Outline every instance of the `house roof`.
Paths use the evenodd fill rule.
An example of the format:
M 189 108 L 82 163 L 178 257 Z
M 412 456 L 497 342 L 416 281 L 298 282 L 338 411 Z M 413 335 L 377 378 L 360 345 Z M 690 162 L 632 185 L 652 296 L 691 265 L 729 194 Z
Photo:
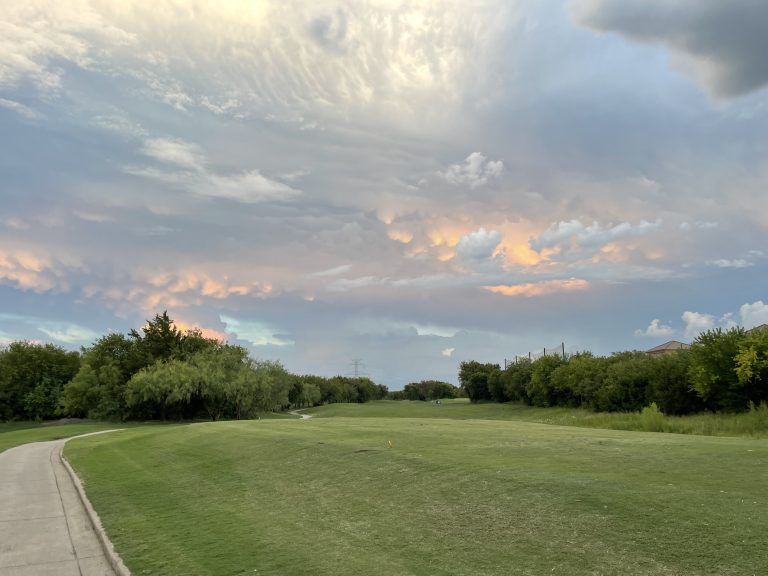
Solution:
M 755 334 L 761 332 L 765 330 L 768 330 L 768 324 L 763 324 L 759 325 L 752 328 L 746 331 L 746 334 Z
M 676 340 L 672 340 L 657 346 L 646 351 L 647 353 L 660 352 L 671 350 L 686 350 L 690 348 L 690 345 Z

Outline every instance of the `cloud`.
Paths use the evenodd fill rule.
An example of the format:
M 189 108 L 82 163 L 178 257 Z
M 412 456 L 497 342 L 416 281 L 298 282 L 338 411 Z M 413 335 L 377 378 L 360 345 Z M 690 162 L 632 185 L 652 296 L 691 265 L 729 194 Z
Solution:
M 661 227 L 661 221 L 650 222 L 643 220 L 635 226 L 626 221 L 616 225 L 609 225 L 604 227 L 595 222 L 587 226 L 577 219 L 554 223 L 546 230 L 538 236 L 530 239 L 530 247 L 539 252 L 545 249 L 559 247 L 567 250 L 574 243 L 579 247 L 595 249 L 606 244 L 631 236 L 643 236 Z
M 745 268 L 754 266 L 754 263 L 748 260 L 744 259 L 735 259 L 731 260 L 725 259 L 718 259 L 716 260 L 711 260 L 707 262 L 708 265 L 720 268 Z
M 501 160 L 489 161 L 481 152 L 472 152 L 465 160 L 463 164 L 454 164 L 450 166 L 443 172 L 438 173 L 447 183 L 454 185 L 468 185 L 473 189 L 483 186 L 500 177 L 504 169 L 504 164 Z
M 105 130 L 116 133 L 127 139 L 144 138 L 148 136 L 148 132 L 140 125 L 119 114 L 96 115 L 91 121 L 93 125 Z
M 441 351 L 442 356 L 450 358 L 455 350 L 457 349 L 453 347 L 450 348 L 447 348 Z
M 576 0 L 571 3 L 571 11 L 577 22 L 601 32 L 616 32 L 634 41 L 665 46 L 671 51 L 673 65 L 694 79 L 707 92 L 718 97 L 740 96 L 759 89 L 768 84 L 768 64 L 764 56 L 768 51 L 768 36 L 765 32 L 765 26 L 768 21 L 768 3 L 761 0 L 735 0 L 724 2 L 713 2 L 709 0 L 623 0 L 619 2 L 612 0 Z
M 68 344 L 86 344 L 95 341 L 101 334 L 75 323 L 64 321 L 53 321 L 37 317 L 14 314 L 0 313 L 0 319 L 5 321 L 18 322 L 33 328 L 53 339 Z
M 480 261 L 490 259 L 493 255 L 502 239 L 501 233 L 495 230 L 487 230 L 482 227 L 477 230 L 461 237 L 456 246 L 456 255 L 461 259 L 468 261 Z
M 654 337 L 664 337 L 671 336 L 676 331 L 670 326 L 661 324 L 660 319 L 653 319 L 647 328 L 644 330 L 639 329 L 635 331 L 635 335 L 639 336 Z
M 455 336 L 461 329 L 432 324 L 419 324 L 417 323 L 412 325 L 415 329 L 418 336 L 436 336 L 444 338 L 449 338 Z
M 482 286 L 485 290 L 506 296 L 515 296 L 532 297 L 545 295 L 562 292 L 567 292 L 583 290 L 589 287 L 589 283 L 585 279 L 572 278 L 563 280 L 549 280 L 532 283 L 523 283 L 511 285 L 496 285 Z
M 281 347 L 288 346 L 292 346 L 296 343 L 285 335 L 279 334 L 277 330 L 265 323 L 254 321 L 241 320 L 228 316 L 220 315 L 220 320 L 225 324 L 227 332 L 232 334 L 238 339 L 246 341 L 255 346 L 276 346 Z
M 685 333 L 685 337 L 690 340 L 696 337 L 700 333 L 708 330 L 712 330 L 715 326 L 716 321 L 714 316 L 710 314 L 706 314 L 690 311 L 685 311 L 682 315 L 682 319 L 686 324 Z
M 3 98 L 0 98 L 0 107 L 10 110 L 30 120 L 34 120 L 44 117 L 41 113 L 19 102 Z
M 162 138 L 152 138 L 145 141 L 142 150 L 144 154 L 153 159 L 163 163 L 182 168 L 196 171 L 200 171 L 204 169 L 204 157 L 198 146 L 184 141 L 180 139 Z
M 356 289 L 385 284 L 388 279 L 378 277 L 371 275 L 350 279 L 343 278 L 335 280 L 327 285 L 326 290 L 330 292 L 345 292 Z
M 686 323 L 685 336 L 688 339 L 693 339 L 702 332 L 717 328 L 730 329 L 737 326 L 732 314 L 728 313 L 717 319 L 714 315 L 689 311 L 685 311 L 682 316 L 682 320 Z
M 28 290 L 39 293 L 50 292 L 64 292 L 70 289 L 71 285 L 69 278 L 73 272 L 82 271 L 82 266 L 70 257 L 65 260 L 56 258 L 49 254 L 41 251 L 28 249 L 12 249 L 4 250 L 0 247 L 0 284 L 8 284 L 24 291 Z
M 219 173 L 208 168 L 209 161 L 200 147 L 195 144 L 180 139 L 168 138 L 150 138 L 143 142 L 142 153 L 161 164 L 160 168 L 145 166 L 125 166 L 124 171 L 129 174 L 154 180 L 184 191 L 190 191 L 204 197 L 226 199 L 244 203 L 257 203 L 292 200 L 301 195 L 301 191 L 279 181 L 266 177 L 258 170 L 249 170 L 232 174 Z
M 756 265 L 756 261 L 765 257 L 765 254 L 759 250 L 750 250 L 746 257 L 733 259 L 719 259 L 707 261 L 707 265 L 719 268 L 732 268 L 736 269 L 752 267 Z
M 36 326 L 39 330 L 51 338 L 58 341 L 68 343 L 89 343 L 95 341 L 100 335 L 100 334 L 88 328 L 67 322 L 59 322 L 41 321 Z
M 313 277 L 326 277 L 339 275 L 347 272 L 353 267 L 349 264 L 345 264 L 328 269 L 313 273 L 308 276 Z
M 768 324 L 768 304 L 763 303 L 761 299 L 753 303 L 741 305 L 739 312 L 742 325 L 747 329 L 764 324 Z
M 196 4 L 194 10 L 180 10 L 175 0 L 159 0 L 149 5 L 142 0 L 124 0 L 118 7 L 97 0 L 51 3 L 46 0 L 8 0 L 3 3 L 0 33 L 0 88 L 31 82 L 46 94 L 56 93 L 68 79 L 72 66 L 107 73 L 110 79 L 129 78 L 143 86 L 139 91 L 178 110 L 189 111 L 197 107 L 213 113 L 239 117 L 269 113 L 307 115 L 307 124 L 317 123 L 313 117 L 348 118 L 350 114 L 408 126 L 409 122 L 445 122 L 473 94 L 488 98 L 499 79 L 487 71 L 503 38 L 501 23 L 515 19 L 514 10 L 494 4 L 439 4 L 426 0 L 403 3 L 369 1 L 307 4 L 298 0 L 253 2 L 249 0 Z

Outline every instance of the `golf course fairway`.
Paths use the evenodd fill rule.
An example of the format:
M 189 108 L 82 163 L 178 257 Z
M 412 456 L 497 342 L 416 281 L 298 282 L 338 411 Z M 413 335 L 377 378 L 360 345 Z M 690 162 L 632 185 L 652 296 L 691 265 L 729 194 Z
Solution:
M 741 575 L 768 574 L 765 540 L 768 529 L 768 443 L 764 440 L 589 429 L 515 421 L 424 418 L 331 417 L 308 420 L 264 420 L 137 428 L 70 441 L 65 449 L 117 550 L 134 575 L 462 575 Z

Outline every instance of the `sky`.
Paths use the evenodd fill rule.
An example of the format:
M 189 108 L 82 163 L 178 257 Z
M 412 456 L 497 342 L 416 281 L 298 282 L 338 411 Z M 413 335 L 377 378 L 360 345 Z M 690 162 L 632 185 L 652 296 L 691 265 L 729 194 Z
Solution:
M 78 349 L 110 331 L 127 332 L 165 309 L 181 328 L 201 327 L 205 334 L 247 347 L 255 358 L 278 359 L 296 373 L 351 374 L 356 359 L 360 372 L 393 389 L 427 378 L 455 382 L 460 361 L 496 362 L 564 345 L 566 351 L 644 350 L 671 339 L 689 342 L 703 329 L 768 323 L 768 4 L 763 0 L 471 0 L 460 2 L 359 0 L 302 2 L 294 0 L 4 0 L 0 5 L 0 346 L 21 338 Z

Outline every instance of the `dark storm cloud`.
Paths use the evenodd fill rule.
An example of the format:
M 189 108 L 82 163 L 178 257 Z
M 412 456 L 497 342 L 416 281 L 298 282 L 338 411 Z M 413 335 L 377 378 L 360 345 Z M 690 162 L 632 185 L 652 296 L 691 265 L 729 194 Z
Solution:
M 600 31 L 616 32 L 636 41 L 662 44 L 672 50 L 677 65 L 685 72 L 692 75 L 708 92 L 720 97 L 731 97 L 746 94 L 768 84 L 768 59 L 764 58 L 768 50 L 768 2 L 757 0 L 712 1 L 708 0 L 624 0 L 620 2 L 611 0 L 577 0 L 570 6 L 578 23 Z

